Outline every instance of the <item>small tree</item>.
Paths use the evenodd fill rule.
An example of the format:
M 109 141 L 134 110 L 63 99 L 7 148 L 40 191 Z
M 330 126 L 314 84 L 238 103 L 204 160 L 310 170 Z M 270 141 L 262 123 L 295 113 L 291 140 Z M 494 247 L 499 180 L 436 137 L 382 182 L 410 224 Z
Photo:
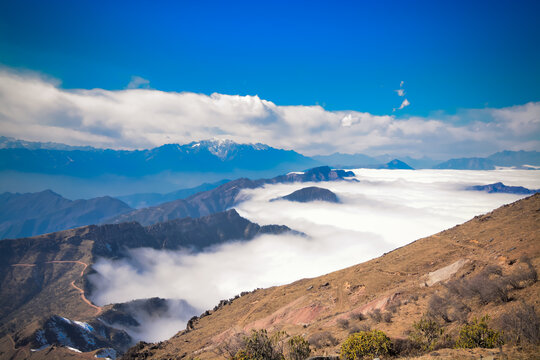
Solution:
M 413 330 L 409 336 L 411 340 L 419 345 L 423 351 L 430 351 L 434 349 L 436 344 L 443 334 L 444 330 L 439 323 L 432 318 L 424 315 L 418 322 L 413 323 Z
M 297 335 L 290 338 L 287 342 L 287 347 L 289 352 L 289 356 L 291 360 L 303 360 L 308 358 L 311 352 L 310 346 L 308 342 L 301 335 Z
M 371 331 L 363 331 L 350 335 L 342 345 L 340 353 L 341 359 L 348 360 L 357 360 L 366 357 L 375 357 L 390 354 L 391 342 L 388 336 L 384 332 L 377 330 L 373 330 Z
M 458 339 L 455 346 L 458 348 L 474 348 L 478 347 L 483 348 L 494 348 L 503 344 L 501 333 L 495 330 L 491 329 L 488 325 L 489 316 L 487 315 L 479 319 L 475 318 L 472 322 L 463 326 L 460 331 Z

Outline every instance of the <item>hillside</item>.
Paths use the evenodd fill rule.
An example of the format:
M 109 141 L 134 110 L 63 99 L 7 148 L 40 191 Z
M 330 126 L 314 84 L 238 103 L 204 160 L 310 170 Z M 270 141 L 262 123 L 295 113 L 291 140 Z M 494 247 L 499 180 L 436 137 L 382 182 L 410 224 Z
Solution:
M 73 344 L 87 350 L 103 346 L 116 346 L 116 350 L 123 350 L 133 342 L 126 333 L 111 328 L 108 324 L 127 322 L 133 324 L 128 315 L 107 317 L 110 310 L 116 311 L 120 308 L 111 305 L 101 308 L 88 301 L 92 290 L 86 278 L 92 271 L 91 266 L 100 257 L 116 259 L 126 256 L 126 250 L 144 247 L 159 249 L 189 249 L 198 250 L 231 240 L 249 240 L 260 234 L 279 234 L 291 230 L 284 226 L 272 225 L 260 226 L 239 216 L 235 209 L 196 219 L 189 218 L 154 225 L 146 228 L 136 223 L 128 223 L 98 226 L 92 225 L 30 238 L 0 241 L 0 358 L 5 358 L 15 348 L 22 349 L 14 355 L 21 356 L 32 348 L 40 348 L 45 337 L 49 344 Z M 103 325 L 99 317 L 106 317 L 109 321 Z M 81 331 L 81 322 L 87 323 Z M 61 342 L 71 338 L 69 343 Z M 187 303 L 182 308 L 189 308 Z
M 455 336 L 463 321 L 489 313 L 495 324 L 504 315 L 512 316 L 523 303 L 535 306 L 538 312 L 540 289 L 536 274 L 540 267 L 540 193 L 472 219 L 463 224 L 422 239 L 367 262 L 316 278 L 299 280 L 291 284 L 251 292 L 190 322 L 188 330 L 182 331 L 167 341 L 156 344 L 140 344 L 130 350 L 125 359 L 143 358 L 148 359 L 181 358 L 220 359 L 220 349 L 240 334 L 255 329 L 266 329 L 271 333 L 282 329 L 291 335 L 300 334 L 309 339 L 316 354 L 336 354 L 340 344 L 351 332 L 367 328 L 384 330 L 392 338 L 407 338 L 407 331 L 429 310 L 443 323 L 447 333 Z M 451 359 L 471 359 L 496 355 L 500 350 L 464 350 L 442 349 L 424 358 Z M 503 350 L 509 358 L 534 358 L 539 348 L 518 348 L 506 345 Z M 514 286 L 502 290 L 497 286 L 505 279 L 513 279 Z M 480 293 L 466 293 L 463 289 L 480 286 Z
M 243 178 L 228 182 L 214 189 L 195 194 L 187 198 L 161 204 L 157 206 L 140 209 L 129 212 L 104 220 L 104 223 L 118 223 L 136 221 L 143 225 L 148 225 L 177 218 L 190 217 L 197 217 L 204 216 L 225 210 L 234 206 L 240 199 L 236 198 L 243 189 L 251 189 L 263 186 L 267 184 L 303 182 L 337 181 L 344 180 L 349 176 L 354 176 L 354 173 L 348 171 L 331 169 L 330 167 L 322 166 L 298 173 L 290 173 L 285 175 L 281 175 L 270 179 L 264 179 L 252 180 Z
M 132 208 L 122 201 L 107 196 L 85 200 L 68 200 L 50 190 L 46 190 L 38 193 L 7 193 L 0 194 L 0 239 L 9 238 L 16 238 L 32 236 L 73 228 L 85 225 L 101 223 L 104 219 L 133 210 Z

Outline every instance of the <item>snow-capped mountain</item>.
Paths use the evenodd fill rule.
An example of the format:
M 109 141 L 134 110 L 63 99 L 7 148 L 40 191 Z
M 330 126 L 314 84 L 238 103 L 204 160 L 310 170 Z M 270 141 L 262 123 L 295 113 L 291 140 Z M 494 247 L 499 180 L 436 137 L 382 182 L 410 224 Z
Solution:
M 239 144 L 229 140 L 214 139 L 188 143 L 183 145 L 177 144 L 168 144 L 148 150 L 121 150 L 86 148 L 73 148 L 66 145 L 63 147 L 58 144 L 47 145 L 16 140 L 4 137 L 0 141 L 0 170 L 12 170 L 26 172 L 84 177 L 106 174 L 129 176 L 142 176 L 156 174 L 164 171 L 175 172 L 207 172 L 220 173 L 238 170 L 259 171 L 279 168 L 281 172 L 316 166 L 317 162 L 291 150 L 278 149 L 262 144 Z

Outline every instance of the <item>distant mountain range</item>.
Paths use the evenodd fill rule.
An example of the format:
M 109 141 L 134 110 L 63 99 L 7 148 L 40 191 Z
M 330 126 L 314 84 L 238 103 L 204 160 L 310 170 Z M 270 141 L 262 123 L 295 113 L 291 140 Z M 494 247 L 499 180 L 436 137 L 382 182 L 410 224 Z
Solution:
M 278 149 L 262 144 L 238 144 L 229 140 L 206 140 L 183 145 L 169 144 L 147 150 L 137 150 L 133 151 L 89 148 L 77 148 L 55 144 L 32 143 L 12 139 L 8 141 L 4 139 L 0 148 L 0 170 L 74 176 L 75 177 L 93 177 L 105 174 L 134 177 L 139 177 L 165 172 L 203 172 L 224 173 L 241 169 L 255 171 L 282 168 L 286 171 L 309 168 L 318 165 L 319 163 L 296 152 Z
M 417 169 L 451 169 L 474 170 L 494 170 L 497 166 L 502 167 L 514 167 L 527 169 L 526 165 L 533 166 L 540 166 L 540 152 L 536 151 L 510 151 L 506 150 L 491 155 L 487 157 L 455 158 L 443 162 L 437 161 L 425 156 L 419 159 L 406 156 L 399 157 L 388 155 L 383 155 L 375 157 L 371 157 L 363 154 L 347 154 L 335 153 L 330 155 L 320 156 L 313 156 L 312 158 L 326 165 L 341 168 L 385 168 L 385 164 L 396 160 L 402 162 L 411 167 Z
M 0 239 L 24 237 L 53 232 L 90 224 L 100 223 L 110 217 L 133 210 L 130 206 L 119 200 L 108 196 L 86 200 L 69 200 L 49 190 L 36 193 L 7 193 L 0 194 Z
M 0 171 L 4 170 L 83 177 L 89 177 L 107 174 L 135 177 L 157 174 L 165 171 L 180 172 L 223 173 L 241 169 L 255 171 L 260 171 L 277 168 L 286 171 L 303 169 L 324 165 L 340 168 L 352 168 L 357 167 L 378 168 L 394 159 L 401 161 L 414 168 L 461 169 L 490 170 L 498 166 L 517 167 L 527 165 L 540 166 L 540 151 L 502 151 L 486 157 L 456 158 L 441 162 L 428 157 L 414 158 L 403 156 L 382 155 L 374 157 L 363 154 L 348 154 L 336 153 L 329 155 L 318 155 L 307 157 L 294 151 L 278 149 L 262 144 L 239 144 L 229 140 L 205 140 L 182 145 L 176 144 L 168 144 L 148 150 L 121 150 L 101 149 L 85 146 L 70 146 L 66 144 L 33 142 L 0 136 Z
M 137 209 L 156 205 L 188 197 L 199 192 L 210 190 L 215 188 L 229 181 L 225 179 L 214 183 L 204 183 L 196 187 L 184 189 L 182 189 L 164 194 L 154 193 L 140 193 L 123 196 L 119 196 L 116 198 Z

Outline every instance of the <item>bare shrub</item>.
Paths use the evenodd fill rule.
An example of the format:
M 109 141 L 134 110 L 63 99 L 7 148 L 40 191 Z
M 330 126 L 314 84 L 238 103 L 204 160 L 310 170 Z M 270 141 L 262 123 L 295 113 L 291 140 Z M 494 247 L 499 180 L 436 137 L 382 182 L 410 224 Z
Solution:
M 363 321 L 367 319 L 366 315 L 365 315 L 362 313 L 355 313 L 351 315 L 351 319 L 361 321 Z
M 392 313 L 387 311 L 382 314 L 382 319 L 385 323 L 389 323 L 392 322 L 393 315 L 392 314 Z
M 380 323 L 382 320 L 382 314 L 380 309 L 374 309 L 368 313 L 368 316 L 376 323 Z
M 428 307 L 427 314 L 432 317 L 436 319 L 440 318 L 441 319 L 448 323 L 456 321 L 463 323 L 467 320 L 467 316 L 470 310 L 464 303 L 452 296 L 448 293 L 446 297 L 441 297 L 437 295 L 433 295 L 430 299 L 428 303 Z
M 470 298 L 477 297 L 482 304 L 487 304 L 493 302 L 509 302 L 508 290 L 509 284 L 507 279 L 502 276 L 502 272 L 499 267 L 491 265 L 485 268 L 478 274 L 468 279 L 461 279 L 448 282 L 446 286 L 450 294 L 458 296 L 462 298 Z
M 221 343 L 216 349 L 217 355 L 222 356 L 228 359 L 234 358 L 238 352 L 244 345 L 244 341 L 245 333 L 237 333 L 232 336 Z
M 528 258 L 522 258 L 516 270 L 513 271 L 507 278 L 508 284 L 514 289 L 522 289 L 531 285 L 535 283 L 538 279 L 538 275 L 536 270 Z
M 400 357 L 408 357 L 418 355 L 422 352 L 421 351 L 420 346 L 415 342 L 407 338 L 405 339 L 400 338 L 392 339 L 392 355 Z
M 401 305 L 402 304 L 401 300 L 394 300 L 386 307 L 387 311 L 391 311 L 390 312 L 395 314 Z
M 339 318 L 341 319 L 337 319 L 337 325 L 341 328 L 345 330 L 349 328 L 349 321 L 347 319 Z
M 533 306 L 532 306 L 522 302 L 515 305 L 506 312 L 501 315 L 496 322 L 496 325 L 498 329 L 502 330 L 505 341 L 512 344 L 521 345 L 526 343 L 536 345 L 540 344 L 540 320 Z
M 314 334 L 310 336 L 308 340 L 309 344 L 319 349 L 325 347 L 334 346 L 338 344 L 338 341 L 330 332 L 326 331 L 322 331 Z

